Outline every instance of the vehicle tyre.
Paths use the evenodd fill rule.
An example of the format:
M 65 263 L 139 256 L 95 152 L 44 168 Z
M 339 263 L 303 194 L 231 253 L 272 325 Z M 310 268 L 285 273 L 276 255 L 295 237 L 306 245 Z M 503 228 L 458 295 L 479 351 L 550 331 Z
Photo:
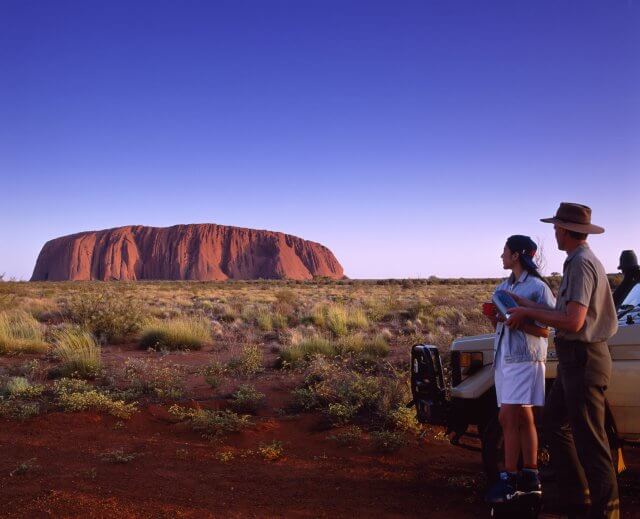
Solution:
M 482 426 L 481 437 L 482 459 L 483 467 L 489 483 L 496 481 L 503 464 L 504 454 L 504 440 L 502 431 L 497 412 Z

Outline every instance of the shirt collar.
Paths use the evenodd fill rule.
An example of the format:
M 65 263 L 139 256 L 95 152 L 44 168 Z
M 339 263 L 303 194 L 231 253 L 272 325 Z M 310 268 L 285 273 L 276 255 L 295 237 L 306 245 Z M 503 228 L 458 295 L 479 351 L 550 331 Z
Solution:
M 588 250 L 589 249 L 589 245 L 585 242 L 574 249 L 567 257 L 564 263 L 565 265 L 569 263 L 578 253 L 584 250 Z
M 513 272 L 510 276 L 509 279 L 509 283 L 513 285 L 517 283 L 523 283 L 527 278 L 529 274 L 527 270 L 524 270 L 517 280 L 516 282 Z

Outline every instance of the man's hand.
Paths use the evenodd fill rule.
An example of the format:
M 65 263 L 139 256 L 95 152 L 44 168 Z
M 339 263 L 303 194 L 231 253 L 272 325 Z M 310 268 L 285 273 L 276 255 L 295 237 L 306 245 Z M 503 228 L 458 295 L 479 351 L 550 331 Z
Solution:
M 527 307 L 520 306 L 508 309 L 509 318 L 506 322 L 506 325 L 511 328 L 517 330 L 522 329 L 527 322 L 529 317 Z

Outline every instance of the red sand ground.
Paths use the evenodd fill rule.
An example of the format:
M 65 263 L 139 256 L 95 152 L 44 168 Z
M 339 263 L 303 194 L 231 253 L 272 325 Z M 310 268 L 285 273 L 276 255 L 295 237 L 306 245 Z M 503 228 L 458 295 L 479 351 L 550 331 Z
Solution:
M 247 431 L 224 439 L 220 444 L 215 445 L 171 418 L 165 405 L 151 405 L 123 423 L 110 416 L 88 413 L 48 413 L 23 422 L 0 420 L 0 517 L 106 517 L 113 518 L 136 517 L 431 517 L 435 518 L 488 517 L 488 511 L 482 503 L 483 480 L 479 453 L 454 446 L 436 436 L 440 429 L 432 428 L 423 440 L 415 440 L 394 454 L 379 454 L 367 440 L 357 447 L 340 447 L 327 438 L 331 431 L 323 430 L 319 415 L 303 415 L 292 418 L 281 418 L 273 409 L 285 404 L 289 391 L 278 374 L 267 374 L 255 385 L 267 395 L 270 406 L 255 419 L 256 425 Z M 640 517 L 640 449 L 628 449 L 627 460 L 631 470 L 622 478 L 624 517 Z M 285 457 L 270 463 L 255 453 L 259 444 L 276 440 L 283 442 Z M 136 456 L 130 462 L 116 463 L 103 459 L 104 454 L 118 449 Z M 221 450 L 233 450 L 236 458 L 224 463 L 215 456 Z M 196 380 L 194 394 L 206 392 Z M 114 348 L 112 361 L 125 351 Z M 210 397 L 200 405 L 217 405 Z M 15 470 L 27 461 L 26 471 Z

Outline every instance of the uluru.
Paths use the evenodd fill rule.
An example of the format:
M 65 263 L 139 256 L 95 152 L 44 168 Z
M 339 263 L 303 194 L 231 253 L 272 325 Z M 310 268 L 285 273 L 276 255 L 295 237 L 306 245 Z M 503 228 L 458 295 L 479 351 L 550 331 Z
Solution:
M 317 277 L 340 279 L 344 277 L 343 268 L 329 249 L 323 245 L 291 235 L 278 232 L 212 224 L 188 224 L 168 227 L 127 226 L 97 231 L 83 232 L 53 239 L 45 244 L 38 257 L 31 281 L 96 280 L 197 280 L 202 281 L 236 279 L 279 279 L 308 280 Z

